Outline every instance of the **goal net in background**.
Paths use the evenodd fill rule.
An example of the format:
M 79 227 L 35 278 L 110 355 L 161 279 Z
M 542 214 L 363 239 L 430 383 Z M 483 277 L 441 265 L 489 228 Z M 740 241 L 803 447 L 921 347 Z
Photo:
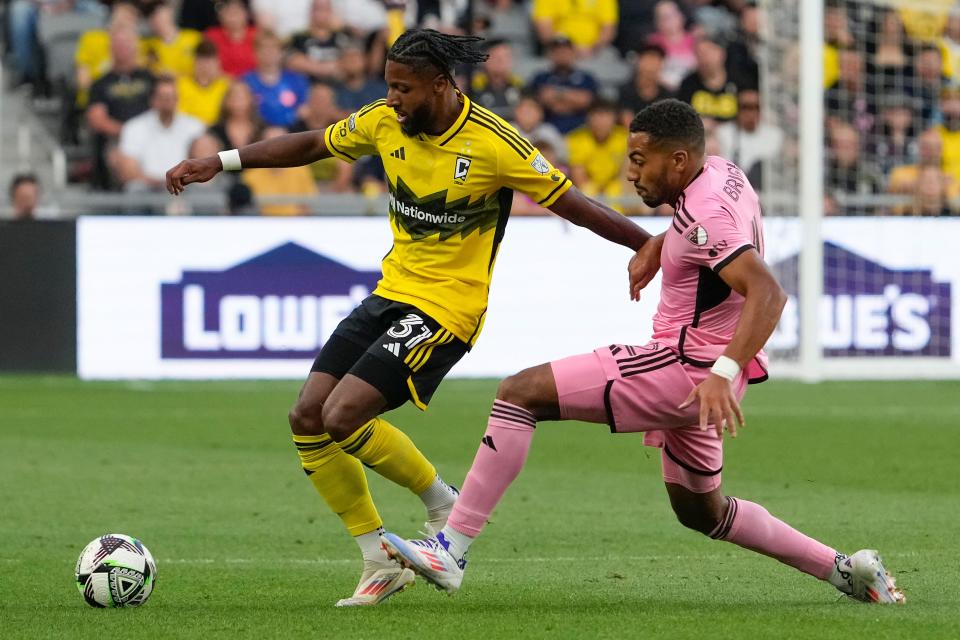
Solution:
M 952 0 L 829 0 L 824 4 L 764 0 L 759 4 L 762 16 L 761 91 L 765 122 L 784 133 L 781 154 L 765 163 L 761 197 L 766 217 L 767 257 L 791 298 L 768 349 L 775 372 L 807 378 L 960 376 L 957 303 L 953 300 L 960 292 L 960 264 L 954 240 L 960 233 L 960 36 L 960 5 Z

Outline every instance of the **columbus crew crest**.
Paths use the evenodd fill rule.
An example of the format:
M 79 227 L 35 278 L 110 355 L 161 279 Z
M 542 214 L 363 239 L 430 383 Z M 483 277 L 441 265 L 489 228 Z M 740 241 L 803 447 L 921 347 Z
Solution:
M 454 182 L 458 184 L 462 184 L 466 181 L 472 160 L 469 158 L 458 156 L 456 160 L 454 176 Z

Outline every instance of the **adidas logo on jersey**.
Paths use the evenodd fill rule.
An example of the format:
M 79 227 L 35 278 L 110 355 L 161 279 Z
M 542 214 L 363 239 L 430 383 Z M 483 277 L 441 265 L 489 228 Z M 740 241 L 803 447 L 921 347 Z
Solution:
M 401 160 L 405 160 L 405 148 L 401 147 L 396 150 L 390 153 L 390 157 L 396 158 Z
M 397 341 L 392 343 L 383 344 L 382 347 L 391 353 L 395 356 L 399 357 L 400 353 L 400 345 Z

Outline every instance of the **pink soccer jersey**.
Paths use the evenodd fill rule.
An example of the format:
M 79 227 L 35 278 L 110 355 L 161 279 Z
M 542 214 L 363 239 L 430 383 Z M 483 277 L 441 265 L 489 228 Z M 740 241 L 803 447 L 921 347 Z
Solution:
M 763 255 L 764 244 L 762 217 L 757 195 L 738 166 L 718 155 L 705 158 L 704 168 L 683 191 L 678 200 L 672 224 L 665 237 L 661 256 L 662 274 L 661 297 L 653 322 L 653 340 L 673 346 L 684 363 L 709 367 L 732 339 L 744 304 L 744 297 L 732 290 L 718 275 L 721 269 L 744 251 L 754 248 Z M 761 351 L 745 371 L 749 381 L 758 382 L 766 378 L 766 355 Z

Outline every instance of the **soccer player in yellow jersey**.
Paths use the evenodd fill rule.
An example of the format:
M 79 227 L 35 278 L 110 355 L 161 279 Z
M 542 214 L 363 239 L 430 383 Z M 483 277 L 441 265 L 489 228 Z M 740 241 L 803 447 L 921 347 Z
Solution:
M 207 181 L 222 170 L 303 165 L 333 156 L 351 163 L 364 154 L 381 156 L 390 186 L 389 216 L 395 242 L 382 263 L 383 276 L 373 294 L 344 319 L 321 350 L 288 418 L 303 469 L 328 505 L 340 518 L 361 549 L 364 561 L 362 577 L 353 595 L 336 603 L 340 606 L 377 604 L 410 584 L 414 574 L 389 560 L 381 546 L 382 523 L 368 489 L 363 464 L 419 496 L 426 506 L 428 532 L 440 531 L 453 507 L 458 492 L 441 481 L 434 467 L 405 434 L 380 416 L 409 400 L 423 410 L 446 373 L 474 345 L 483 325 L 492 271 L 509 215 L 513 190 L 520 190 L 556 214 L 637 252 L 630 263 L 631 277 L 648 282 L 659 267 L 659 242 L 626 218 L 581 194 L 514 128 L 461 93 L 453 80 L 454 65 L 483 61 L 479 38 L 447 35 L 430 30 L 410 30 L 397 39 L 389 51 L 385 72 L 388 95 L 323 130 L 289 134 L 208 157 L 181 162 L 167 173 L 167 190 L 177 195 L 190 183 Z

